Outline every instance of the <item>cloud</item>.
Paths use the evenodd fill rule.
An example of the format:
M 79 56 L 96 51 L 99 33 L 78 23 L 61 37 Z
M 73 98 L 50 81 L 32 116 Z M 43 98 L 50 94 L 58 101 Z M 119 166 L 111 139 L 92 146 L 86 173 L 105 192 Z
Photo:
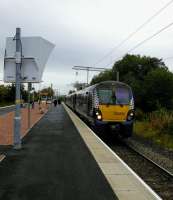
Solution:
M 110 0 L 109 1 L 103 0 L 44 0 L 1 0 L 0 13 L 0 22 L 1 26 L 0 37 L 0 72 L 2 72 L 3 64 L 3 59 L 5 44 L 5 37 L 14 35 L 16 26 L 22 27 L 22 36 L 41 36 L 55 44 L 56 46 L 49 59 L 43 78 L 45 84 L 50 84 L 50 79 L 56 85 L 66 91 L 70 88 L 69 84 L 76 80 L 74 71 L 71 68 L 75 65 L 91 66 L 131 33 L 148 18 L 167 3 L 167 0 L 160 1 L 156 0 L 136 0 L 130 1 L 124 0 L 120 1 Z M 97 67 L 105 67 L 111 61 L 124 54 L 129 49 L 164 26 L 171 22 L 172 18 L 172 5 L 137 34 L 123 46 L 117 50 L 110 56 L 101 62 L 97 64 Z M 172 48 L 172 35 L 173 27 L 167 30 L 132 53 L 137 53 L 161 57 L 167 57 L 171 56 Z M 80 81 L 86 81 L 85 72 L 80 72 L 81 78 L 77 77 Z M 173 60 L 166 63 L 172 68 Z

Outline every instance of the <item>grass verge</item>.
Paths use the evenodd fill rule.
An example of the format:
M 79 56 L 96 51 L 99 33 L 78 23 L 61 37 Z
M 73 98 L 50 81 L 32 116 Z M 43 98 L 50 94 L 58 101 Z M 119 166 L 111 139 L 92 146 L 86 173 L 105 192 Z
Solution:
M 173 150 L 173 135 L 163 132 L 158 129 L 156 129 L 152 128 L 151 123 L 152 122 L 146 121 L 136 121 L 134 125 L 134 133 L 140 137 L 142 137 L 151 141 L 165 148 L 167 148 Z
M 0 107 L 11 106 L 9 105 L 14 105 L 14 102 L 0 102 Z

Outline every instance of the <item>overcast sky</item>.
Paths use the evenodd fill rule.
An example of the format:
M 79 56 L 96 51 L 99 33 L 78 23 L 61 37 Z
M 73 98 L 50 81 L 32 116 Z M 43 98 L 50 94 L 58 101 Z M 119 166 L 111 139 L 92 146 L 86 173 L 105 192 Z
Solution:
M 149 24 L 126 43 L 118 49 L 111 55 L 96 65 L 94 64 L 150 17 L 166 4 L 169 0 L 108 0 L 0 0 L 0 22 L 1 26 L 0 33 L 0 79 L 2 78 L 3 66 L 3 58 L 5 46 L 5 38 L 8 36 L 14 36 L 16 27 L 22 28 L 22 36 L 39 36 L 43 37 L 56 45 L 52 53 L 46 66 L 41 87 L 45 87 L 53 83 L 53 88 L 60 90 L 61 93 L 66 93 L 71 88 L 70 84 L 76 81 L 86 82 L 86 71 L 80 71 L 77 76 L 72 68 L 74 65 L 104 67 L 112 67 L 108 63 L 125 54 L 131 48 L 160 29 L 173 21 L 173 3 Z M 132 52 L 132 53 L 150 56 L 154 56 L 161 58 L 173 57 L 173 26 L 168 29 Z M 164 60 L 171 71 L 173 71 L 173 59 Z M 94 73 L 90 73 L 90 81 L 92 77 Z

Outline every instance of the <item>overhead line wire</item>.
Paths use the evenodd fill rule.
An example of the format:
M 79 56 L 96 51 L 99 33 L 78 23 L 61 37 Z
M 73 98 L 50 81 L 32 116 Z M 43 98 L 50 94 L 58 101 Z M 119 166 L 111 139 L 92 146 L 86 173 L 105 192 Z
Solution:
M 158 31 L 154 34 L 149 37 L 138 44 L 127 52 L 128 53 L 129 53 L 134 50 L 140 46 L 144 43 L 156 36 L 165 30 L 173 25 L 173 22 L 169 24 Z
M 153 15 L 149 18 L 141 25 L 133 32 L 128 35 L 124 40 L 114 47 L 113 47 L 111 51 L 110 51 L 104 56 L 100 59 L 93 65 L 95 65 L 99 63 L 114 52 L 114 51 L 120 47 L 131 38 L 144 27 L 150 22 L 164 10 L 172 3 L 173 3 L 173 0 L 170 1 L 164 6 L 160 9 Z
M 145 43 L 153 38 L 165 30 L 173 25 L 173 22 L 169 24 L 158 31 L 144 40 L 136 45 L 132 48 L 128 50 L 125 54 L 127 54 L 134 50 Z M 116 60 L 120 60 L 118 59 L 122 58 L 122 56 L 116 59 Z M 116 61 L 114 60 L 113 62 L 112 60 L 112 62 L 107 65 L 109 65 L 114 62 Z
M 162 60 L 166 60 L 173 59 L 173 55 L 172 57 L 168 57 Z

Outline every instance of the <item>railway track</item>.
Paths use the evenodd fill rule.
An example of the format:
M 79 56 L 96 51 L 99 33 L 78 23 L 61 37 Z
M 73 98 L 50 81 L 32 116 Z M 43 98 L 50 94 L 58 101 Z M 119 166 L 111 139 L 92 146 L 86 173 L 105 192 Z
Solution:
M 114 143 L 107 139 L 105 140 L 104 138 L 104 142 L 106 142 L 109 147 L 130 167 L 151 187 L 159 196 L 165 200 L 172 200 L 173 198 L 173 174 L 171 174 L 171 173 L 148 158 L 141 153 L 137 151 L 126 143 L 121 141 L 115 142 Z
M 151 162 L 159 168 L 164 171 L 166 171 L 164 172 L 168 174 L 172 177 L 173 177 L 173 173 L 161 166 L 157 163 L 151 159 L 147 157 L 147 156 L 135 149 L 135 147 L 134 147 L 128 143 L 125 144 L 138 154 L 146 159 L 150 162 Z

